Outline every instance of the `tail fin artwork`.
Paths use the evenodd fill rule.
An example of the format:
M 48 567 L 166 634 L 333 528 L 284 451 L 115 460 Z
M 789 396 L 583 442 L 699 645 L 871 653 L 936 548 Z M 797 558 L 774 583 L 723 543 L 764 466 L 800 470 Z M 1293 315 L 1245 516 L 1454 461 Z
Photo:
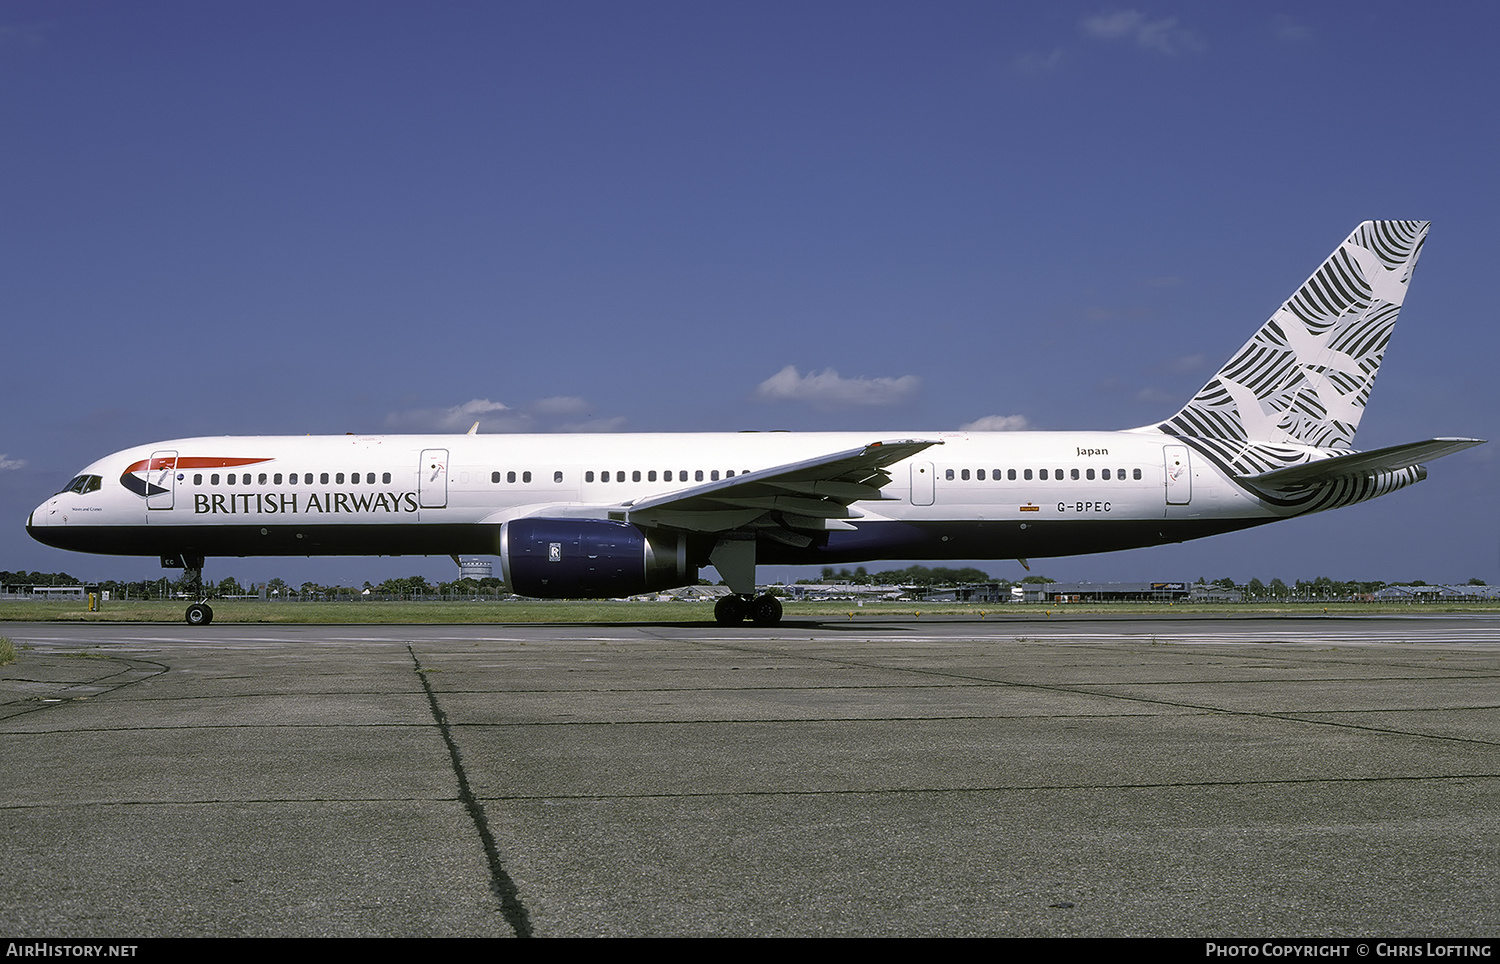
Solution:
M 1422 221 L 1371 221 L 1361 224 L 1182 410 L 1158 427 L 1168 435 L 1333 448 L 1350 448 L 1430 224 Z
M 1368 221 L 1361 224 L 1196 395 L 1179 412 L 1159 425 L 1142 429 L 1182 437 L 1241 476 L 1266 473 L 1318 457 L 1312 450 L 1350 450 L 1430 224 L 1424 221 Z
M 1226 473 L 1265 502 L 1296 511 L 1314 511 L 1362 501 L 1420 480 L 1426 473 L 1420 462 L 1481 444 L 1481 440 L 1444 438 L 1358 453 L 1351 447 L 1429 227 L 1425 221 L 1371 221 L 1363 222 L 1263 326 L 1181 410 L 1163 423 L 1136 430 L 1175 436 L 1225 469 Z

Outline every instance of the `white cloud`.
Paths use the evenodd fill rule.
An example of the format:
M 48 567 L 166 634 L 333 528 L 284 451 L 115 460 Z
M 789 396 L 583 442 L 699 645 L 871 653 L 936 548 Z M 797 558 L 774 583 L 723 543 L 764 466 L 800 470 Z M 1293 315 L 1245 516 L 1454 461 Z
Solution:
M 1167 371 L 1178 374 L 1188 374 L 1203 370 L 1207 363 L 1207 356 L 1200 352 L 1168 359 L 1164 366 Z
M 1283 14 L 1277 16 L 1273 22 L 1273 30 L 1277 40 L 1287 44 L 1298 44 L 1311 42 L 1315 37 L 1312 28 L 1287 15 Z
M 802 375 L 794 365 L 789 365 L 763 382 L 755 389 L 755 397 L 764 401 L 796 401 L 828 406 L 880 406 L 897 404 L 915 395 L 920 387 L 921 379 L 913 375 L 873 378 L 844 378 L 832 369 Z
M 1086 18 L 1080 26 L 1084 34 L 1093 39 L 1109 42 L 1132 42 L 1144 49 L 1167 55 L 1201 52 L 1207 46 L 1194 31 L 1180 26 L 1176 17 L 1152 19 L 1138 10 L 1122 10 Z
M 18 469 L 26 465 L 26 461 L 21 459 L 10 459 L 6 453 L 0 453 L 0 471 L 13 470 Z
M 993 415 L 980 418 L 972 422 L 960 426 L 961 431 L 987 432 L 992 431 L 1023 431 L 1029 428 L 1028 419 L 1023 415 Z
M 606 433 L 620 431 L 625 427 L 627 420 L 624 415 L 604 418 L 591 418 L 581 422 L 569 423 L 558 426 L 559 431 L 569 433 Z
M 1038 76 L 1049 73 L 1059 68 L 1063 61 L 1063 51 L 1061 47 L 1056 47 L 1049 52 L 1029 51 L 1021 54 L 1012 61 L 1012 68 L 1017 73 L 1029 76 Z
M 388 426 L 398 430 L 416 432 L 465 432 L 477 421 L 483 429 L 491 431 L 518 431 L 517 419 L 520 415 L 503 403 L 487 399 L 475 398 L 446 409 L 419 409 L 388 414 L 386 421 Z
M 1180 405 L 1188 399 L 1166 392 L 1159 388 L 1152 386 L 1138 390 L 1134 395 L 1135 401 L 1154 404 L 1169 404 L 1174 402 Z
M 605 432 L 618 430 L 626 423 L 623 416 L 596 418 L 589 413 L 591 406 L 584 398 L 569 396 L 555 396 L 538 400 L 518 408 L 485 398 L 475 398 L 449 408 L 416 409 L 388 414 L 386 424 L 391 430 L 418 433 L 424 432 L 465 433 L 477 422 L 481 433 L 562 432 Z M 572 421 L 564 423 L 557 420 L 568 416 Z

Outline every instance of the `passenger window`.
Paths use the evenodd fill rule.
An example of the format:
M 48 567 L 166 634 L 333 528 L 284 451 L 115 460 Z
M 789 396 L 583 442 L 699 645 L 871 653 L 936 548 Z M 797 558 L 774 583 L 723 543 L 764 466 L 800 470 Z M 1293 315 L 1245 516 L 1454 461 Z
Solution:
M 704 476 L 704 472 L 700 469 L 695 471 L 694 475 L 695 481 L 703 481 Z
M 986 481 L 986 470 L 982 469 L 978 469 L 976 473 L 977 480 L 982 481 Z
M 344 480 L 344 473 L 340 472 L 336 473 L 335 480 L 335 484 L 343 484 Z
M 228 485 L 234 485 L 236 480 L 236 475 L 233 473 L 228 473 L 226 476 L 226 481 Z
M 1033 477 L 1033 470 L 1029 468 L 1024 470 L 1024 480 L 1030 481 Z
M 193 478 L 194 485 L 201 485 L 203 477 L 201 474 L 195 474 Z
M 266 473 L 260 473 L 257 480 L 258 484 L 263 485 L 267 484 L 267 478 L 268 478 Z
M 1008 469 L 1007 472 L 1007 480 L 1013 481 L 1017 479 L 1017 474 L 1015 469 Z M 1029 478 L 1029 473 L 1027 477 Z
M 214 485 L 218 485 L 220 482 L 220 476 L 216 473 L 210 474 L 210 484 Z
M 1049 471 L 1046 469 L 1039 469 L 1039 478 L 1044 481 L 1049 479 Z
M 388 484 L 391 482 L 391 473 L 385 472 L 382 476 L 382 482 Z
M 561 483 L 563 480 L 563 472 L 559 470 L 554 472 L 553 478 L 555 483 Z
M 532 474 L 530 471 L 523 471 L 522 476 L 522 483 L 530 483 Z
M 637 482 L 641 481 L 641 474 L 640 470 L 632 470 L 632 481 Z
M 965 481 L 970 479 L 970 469 L 962 469 L 961 472 L 961 479 Z
M 1093 480 L 1095 477 L 1095 471 L 1092 467 L 1086 470 L 1086 480 Z
M 648 481 L 653 482 L 657 481 L 657 470 L 648 470 Z
M 329 483 L 329 473 L 325 472 L 320 473 L 319 480 L 320 484 L 324 484 L 325 485 Z
M 515 483 L 516 479 L 516 473 L 513 471 L 508 471 L 506 475 L 506 479 L 507 483 Z
M 719 470 L 712 470 L 710 477 L 712 481 L 718 481 L 720 477 L 720 473 Z
M 1070 469 L 1070 479 L 1077 481 L 1080 477 L 1080 471 L 1076 468 Z
M 955 472 L 952 468 L 945 470 L 945 479 L 950 481 L 955 479 Z

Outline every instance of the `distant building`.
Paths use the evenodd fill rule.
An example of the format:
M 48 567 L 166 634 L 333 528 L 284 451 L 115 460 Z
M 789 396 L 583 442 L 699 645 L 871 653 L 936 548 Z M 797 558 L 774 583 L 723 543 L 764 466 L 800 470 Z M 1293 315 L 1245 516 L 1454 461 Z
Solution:
M 922 601 L 945 602 L 1053 604 L 1115 602 L 1168 602 L 1191 599 L 1205 601 L 1242 601 L 1240 590 L 1225 590 L 1218 587 L 1194 586 L 1186 582 L 1093 583 L 1025 583 L 1015 586 L 997 581 L 931 590 L 921 593 Z
M 1107 583 L 1067 583 L 1023 584 L 1024 600 L 1030 603 L 1054 603 L 1061 604 L 1085 602 L 1169 602 L 1188 599 L 1193 593 L 1193 588 L 1188 582 L 1174 581 Z
M 492 559 L 486 557 L 459 557 L 459 564 L 462 578 L 469 578 L 478 581 L 492 577 L 493 571 Z
M 1422 585 L 1396 585 L 1385 587 L 1368 597 L 1377 602 L 1404 602 L 1408 603 L 1447 602 L 1500 601 L 1500 587 L 1477 585 L 1440 586 Z

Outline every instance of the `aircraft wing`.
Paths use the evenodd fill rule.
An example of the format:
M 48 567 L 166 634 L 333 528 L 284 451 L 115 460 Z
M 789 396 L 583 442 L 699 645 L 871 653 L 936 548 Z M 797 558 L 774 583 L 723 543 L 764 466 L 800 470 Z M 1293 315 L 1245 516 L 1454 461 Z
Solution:
M 1243 481 L 1262 488 L 1286 491 L 1304 488 L 1348 477 L 1402 469 L 1484 443 L 1484 440 L 1459 438 L 1440 438 L 1327 458 L 1255 475 L 1237 477 Z
M 705 532 L 749 529 L 793 545 L 808 545 L 812 540 L 805 532 L 852 527 L 846 520 L 859 516 L 848 507 L 854 502 L 883 500 L 879 490 L 892 481 L 887 467 L 942 442 L 935 440 L 910 439 L 883 441 L 798 462 L 768 468 L 626 504 L 626 518 L 632 523 Z

